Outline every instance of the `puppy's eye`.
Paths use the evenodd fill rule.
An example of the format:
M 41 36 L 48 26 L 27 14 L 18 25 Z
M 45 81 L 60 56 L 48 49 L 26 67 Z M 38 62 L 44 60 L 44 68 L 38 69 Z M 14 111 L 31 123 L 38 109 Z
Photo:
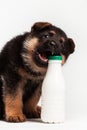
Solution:
M 49 35 L 43 35 L 42 38 L 49 38 Z

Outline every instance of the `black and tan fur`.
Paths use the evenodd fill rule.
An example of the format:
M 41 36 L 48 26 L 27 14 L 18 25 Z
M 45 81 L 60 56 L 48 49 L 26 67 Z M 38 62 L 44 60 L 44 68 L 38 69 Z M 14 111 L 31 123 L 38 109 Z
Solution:
M 22 122 L 26 120 L 26 117 L 30 118 L 33 117 L 40 117 L 40 108 L 37 104 L 39 100 L 41 93 L 41 88 L 42 82 L 46 73 L 48 64 L 48 60 L 47 60 L 49 55 L 62 55 L 63 59 L 61 64 L 64 64 L 69 55 L 74 52 L 74 48 L 75 46 L 73 40 L 67 37 L 67 35 L 60 29 L 49 23 L 45 22 L 37 22 L 39 23 L 35 23 L 31 29 L 31 31 L 18 36 L 14 38 L 8 42 L 7 43 L 2 50 L 0 54 L 0 116 L 1 118 L 5 118 L 6 121 L 13 122 Z

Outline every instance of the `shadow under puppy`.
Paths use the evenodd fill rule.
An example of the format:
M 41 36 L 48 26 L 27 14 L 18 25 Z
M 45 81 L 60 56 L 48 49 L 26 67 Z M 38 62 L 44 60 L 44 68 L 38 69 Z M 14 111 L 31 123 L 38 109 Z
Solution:
M 67 37 L 67 35 L 59 28 L 47 22 L 36 22 L 32 27 L 30 32 L 27 32 L 14 38 L 8 42 L 7 43 L 2 50 L 0 54 L 0 118 L 4 117 L 6 121 L 13 122 L 22 122 L 26 120 L 26 117 L 30 118 L 39 117 L 40 117 L 40 113 L 41 109 L 37 104 L 39 100 L 41 93 L 41 88 L 42 82 L 46 73 L 48 65 L 48 56 L 53 55 L 62 55 L 63 59 L 61 64 L 64 64 L 70 54 L 74 52 L 75 45 L 72 39 Z

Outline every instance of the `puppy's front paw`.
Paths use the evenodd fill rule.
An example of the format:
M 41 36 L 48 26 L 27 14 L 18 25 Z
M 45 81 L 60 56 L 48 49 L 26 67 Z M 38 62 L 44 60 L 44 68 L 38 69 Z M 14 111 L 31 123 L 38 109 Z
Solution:
M 34 109 L 30 111 L 27 113 L 26 114 L 27 118 L 40 118 L 41 114 L 41 107 L 39 106 L 37 106 L 36 109 Z
M 41 107 L 39 106 L 37 106 L 35 111 L 32 112 L 34 113 L 32 113 L 34 118 L 40 118 L 41 114 Z
M 41 113 L 41 107 L 39 106 L 37 106 L 37 112 L 39 116 L 40 119 Z
M 6 121 L 9 122 L 22 122 L 26 121 L 26 118 L 24 114 L 20 114 L 16 115 L 18 114 L 15 114 L 11 115 L 7 115 L 6 117 Z

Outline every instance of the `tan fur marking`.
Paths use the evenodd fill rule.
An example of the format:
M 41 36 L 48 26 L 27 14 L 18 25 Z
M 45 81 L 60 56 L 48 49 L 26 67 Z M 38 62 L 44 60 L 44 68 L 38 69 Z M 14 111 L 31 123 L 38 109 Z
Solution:
M 51 30 L 50 33 L 55 34 L 57 33 L 53 30 Z
M 28 39 L 26 40 L 24 46 L 26 49 L 31 51 L 34 50 L 38 42 L 38 38 L 34 37 L 35 38 Z
M 64 37 L 61 37 L 60 40 L 61 44 L 62 43 L 65 41 Z
M 28 74 L 24 69 L 20 68 L 19 68 L 18 72 L 20 76 L 24 78 L 24 79 L 28 79 L 29 75 Z
M 6 108 L 5 107 L 6 115 L 12 115 L 22 113 L 21 109 L 22 107 L 21 99 L 21 95 L 20 94 L 16 96 L 15 99 L 11 96 L 13 95 L 7 95 L 5 100 L 5 104 Z
M 62 66 L 66 61 L 66 59 L 64 55 L 62 55 Z
M 34 81 L 37 80 L 43 80 L 44 75 L 40 76 L 36 76 L 36 77 L 26 72 L 24 69 L 20 68 L 18 71 L 19 75 L 23 78 L 23 81 L 24 79 L 26 84 L 27 79 L 30 79 Z
M 22 88 L 21 90 L 22 86 L 23 88 L 24 82 L 20 82 L 19 85 L 18 89 L 15 94 L 11 95 L 13 94 L 6 94 L 4 98 L 5 106 L 5 116 L 7 117 L 5 117 L 7 121 L 16 122 L 21 122 L 26 120 L 26 119 L 22 112 Z
M 32 68 L 30 69 L 32 69 L 36 72 L 41 72 L 43 75 L 46 71 L 46 68 L 37 66 L 34 62 L 33 57 L 32 59 L 33 55 L 32 57 L 33 53 L 35 53 L 36 49 L 35 50 L 36 46 L 40 45 L 39 44 L 38 39 L 36 38 L 32 38 L 34 39 L 27 39 L 24 44 L 24 48 L 28 50 L 28 53 L 26 54 L 22 54 L 23 57 L 25 62 L 26 62 L 27 65 L 30 64 Z

